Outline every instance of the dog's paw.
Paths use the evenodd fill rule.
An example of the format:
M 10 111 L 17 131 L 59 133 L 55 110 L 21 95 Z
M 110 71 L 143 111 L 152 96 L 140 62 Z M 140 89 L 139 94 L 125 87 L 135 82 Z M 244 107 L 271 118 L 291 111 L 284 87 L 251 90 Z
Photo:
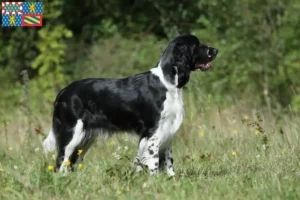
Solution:
M 167 173 L 169 177 L 174 177 L 175 176 L 175 172 L 173 171 L 168 171 Z
M 144 171 L 143 167 L 139 165 L 136 165 L 136 172 L 139 173 Z

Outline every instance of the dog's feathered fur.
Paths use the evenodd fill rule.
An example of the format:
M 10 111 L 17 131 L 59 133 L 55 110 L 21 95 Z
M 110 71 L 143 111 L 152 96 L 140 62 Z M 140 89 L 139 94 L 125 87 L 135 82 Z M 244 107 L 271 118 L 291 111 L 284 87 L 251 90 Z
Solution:
M 111 134 L 117 131 L 131 131 L 135 132 L 139 135 L 140 140 L 137 157 L 137 162 L 147 165 L 151 173 L 156 173 L 159 169 L 166 169 L 169 175 L 174 176 L 172 152 L 172 137 L 181 125 L 184 112 L 182 98 L 182 89 L 188 81 L 191 72 L 199 69 L 206 70 L 211 66 L 209 62 L 213 60 L 217 54 L 217 49 L 203 45 L 199 41 L 195 36 L 189 35 L 176 37 L 172 40 L 160 59 L 159 64 L 150 71 L 132 76 L 122 79 L 98 79 L 94 78 L 75 81 L 59 92 L 54 104 L 53 125 L 48 137 L 43 143 L 45 151 L 51 151 L 56 147 L 58 151 L 56 166 L 61 171 L 67 170 L 66 166 L 61 163 L 70 161 L 72 166 L 78 159 L 82 159 L 84 155 L 95 138 L 100 134 Z M 77 151 L 82 148 L 84 152 L 78 155 Z

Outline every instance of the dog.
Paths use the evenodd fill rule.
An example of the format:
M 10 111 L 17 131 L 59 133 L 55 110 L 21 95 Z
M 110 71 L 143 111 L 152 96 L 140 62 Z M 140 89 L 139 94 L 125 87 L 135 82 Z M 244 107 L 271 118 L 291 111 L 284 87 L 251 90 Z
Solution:
M 48 137 L 44 140 L 43 145 L 45 152 L 49 152 L 57 149 L 56 170 L 63 172 L 68 172 L 68 167 L 83 159 L 84 155 L 97 136 L 104 134 L 110 135 L 116 132 L 124 131 L 137 133 L 140 138 L 137 152 L 136 163 L 148 166 L 150 174 L 154 174 L 161 170 L 166 170 L 169 176 L 175 176 L 173 165 L 172 148 L 172 139 L 182 123 L 184 115 L 184 110 L 182 96 L 182 90 L 189 80 L 191 72 L 196 71 L 205 71 L 211 68 L 211 61 L 217 56 L 218 50 L 200 43 L 197 37 L 190 35 L 183 35 L 173 39 L 163 53 L 156 67 L 147 72 L 120 79 L 91 78 L 77 81 L 74 82 L 59 92 L 54 103 L 54 109 L 52 123 L 52 128 L 49 133 Z M 79 149 L 82 153 L 78 153 Z

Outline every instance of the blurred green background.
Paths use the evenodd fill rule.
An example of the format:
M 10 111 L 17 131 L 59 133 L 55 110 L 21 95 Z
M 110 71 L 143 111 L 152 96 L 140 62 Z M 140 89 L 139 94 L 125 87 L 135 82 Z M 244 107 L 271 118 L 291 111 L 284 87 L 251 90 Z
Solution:
M 85 0 L 68 0 L 60 1 L 43 1 L 43 27 L 1 27 L 0 38 L 0 76 L 1 82 L 0 115 L 13 114 L 25 107 L 28 90 L 29 96 L 31 112 L 40 113 L 45 113 L 45 108 L 50 108 L 58 91 L 74 80 L 89 77 L 104 77 L 117 78 L 124 77 L 149 70 L 156 65 L 162 52 L 170 39 L 181 34 L 195 34 L 202 43 L 219 48 L 219 55 L 213 64 L 214 68 L 206 73 L 194 73 L 186 89 L 188 95 L 193 97 L 197 102 L 212 102 L 219 106 L 233 105 L 242 100 L 245 105 L 249 104 L 266 108 L 272 112 L 276 110 L 298 112 L 300 108 L 300 9 L 300 0 L 294 0 L 212 0 L 208 1 L 198 0 L 175 0 L 171 1 L 153 0 L 113 0 L 109 1 Z M 23 80 L 21 73 L 24 69 L 28 70 L 29 76 L 28 89 L 24 89 Z

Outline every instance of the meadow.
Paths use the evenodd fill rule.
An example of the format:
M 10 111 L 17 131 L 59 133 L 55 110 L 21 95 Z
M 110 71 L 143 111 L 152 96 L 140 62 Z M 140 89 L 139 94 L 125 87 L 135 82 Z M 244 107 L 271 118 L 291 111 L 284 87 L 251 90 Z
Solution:
M 185 95 L 186 109 L 185 119 L 174 140 L 174 158 L 176 177 L 170 178 L 163 172 L 150 177 L 146 169 L 140 173 L 136 173 L 132 163 L 136 153 L 138 138 L 129 133 L 115 135 L 105 140 L 99 139 L 88 152 L 82 165 L 75 166 L 75 171 L 67 174 L 54 173 L 52 167 L 55 162 L 55 153 L 45 156 L 42 149 L 41 142 L 47 134 L 51 119 L 46 115 L 40 115 L 31 122 L 33 132 L 31 138 L 28 134 L 28 119 L 21 114 L 12 121 L 2 122 L 0 154 L 0 199 L 222 199 L 300 199 L 300 182 L 299 117 L 295 115 L 272 115 L 256 108 L 243 105 L 237 105 L 227 108 L 217 108 L 212 104 L 206 103 L 206 109 L 201 112 L 195 110 L 189 95 Z M 33 127 L 38 123 L 38 127 Z

